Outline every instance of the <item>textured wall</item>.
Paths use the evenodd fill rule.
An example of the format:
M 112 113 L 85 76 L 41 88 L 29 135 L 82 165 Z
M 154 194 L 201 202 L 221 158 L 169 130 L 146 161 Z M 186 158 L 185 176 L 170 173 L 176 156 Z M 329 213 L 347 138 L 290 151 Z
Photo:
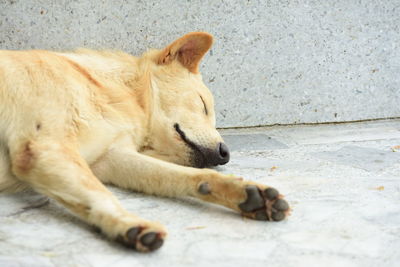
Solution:
M 205 58 L 202 70 L 205 81 L 216 96 L 218 125 L 222 127 L 263 125 L 285 123 L 343 121 L 400 116 L 400 6 L 398 0 L 377 1 L 371 0 L 351 1 L 347 0 L 291 1 L 272 0 L 224 1 L 211 0 L 179 1 L 174 0 L 112 1 L 43 1 L 0 0 L 0 47 L 10 49 L 44 48 L 49 49 L 71 49 L 75 47 L 108 48 L 121 49 L 138 55 L 150 47 L 160 48 L 177 37 L 187 32 L 201 30 L 215 34 L 216 42 L 210 54 Z

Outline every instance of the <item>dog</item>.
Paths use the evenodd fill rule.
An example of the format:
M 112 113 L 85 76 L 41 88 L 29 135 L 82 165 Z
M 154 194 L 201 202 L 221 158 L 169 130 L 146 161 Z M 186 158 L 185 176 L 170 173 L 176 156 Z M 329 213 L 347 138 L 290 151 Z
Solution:
M 212 46 L 213 36 L 203 32 L 193 32 L 183 36 L 161 50 L 149 50 L 138 58 L 122 52 L 79 49 L 73 52 L 56 52 L 40 50 L 24 51 L 0 51 L 0 192 L 16 191 L 30 188 L 55 200 L 84 221 L 98 228 L 108 237 L 138 251 L 144 252 L 153 251 L 161 247 L 168 232 L 160 223 L 145 220 L 125 210 L 104 184 L 112 184 L 119 187 L 154 195 L 170 197 L 193 197 L 230 208 L 249 218 L 268 221 L 280 221 L 289 215 L 289 205 L 276 189 L 231 175 L 225 175 L 207 167 L 225 164 L 229 161 L 229 151 L 215 127 L 215 116 L 213 95 L 203 83 L 199 68 L 200 61 Z

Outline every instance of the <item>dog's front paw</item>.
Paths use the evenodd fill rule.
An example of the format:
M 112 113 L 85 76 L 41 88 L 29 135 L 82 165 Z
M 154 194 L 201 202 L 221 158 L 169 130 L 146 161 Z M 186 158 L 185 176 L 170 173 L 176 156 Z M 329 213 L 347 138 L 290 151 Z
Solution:
M 278 190 L 272 187 L 262 188 L 256 185 L 251 184 L 246 186 L 245 189 L 247 196 L 246 200 L 239 205 L 239 209 L 241 210 L 243 215 L 249 218 L 266 221 L 280 221 L 286 218 L 289 214 L 290 209 L 287 201 L 283 199 L 283 196 L 279 194 Z
M 167 233 L 165 231 L 161 226 L 161 229 L 156 227 L 151 227 L 144 225 L 140 225 L 138 226 L 132 227 L 126 231 L 125 235 L 119 235 L 116 240 L 124 245 L 124 246 L 135 249 L 141 252 L 148 252 L 156 250 L 162 246 Z

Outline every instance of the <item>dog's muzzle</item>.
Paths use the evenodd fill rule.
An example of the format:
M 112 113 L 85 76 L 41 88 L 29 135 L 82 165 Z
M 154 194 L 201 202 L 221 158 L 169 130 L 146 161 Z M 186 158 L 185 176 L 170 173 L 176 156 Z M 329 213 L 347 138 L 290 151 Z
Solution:
M 183 141 L 192 149 L 193 153 L 192 163 L 196 167 L 200 168 L 212 166 L 223 165 L 229 162 L 230 156 L 229 150 L 225 143 L 220 143 L 217 144 L 216 148 L 209 148 L 199 145 L 188 139 L 184 131 L 180 128 L 179 124 L 175 123 L 174 127 L 176 131 L 180 136 Z

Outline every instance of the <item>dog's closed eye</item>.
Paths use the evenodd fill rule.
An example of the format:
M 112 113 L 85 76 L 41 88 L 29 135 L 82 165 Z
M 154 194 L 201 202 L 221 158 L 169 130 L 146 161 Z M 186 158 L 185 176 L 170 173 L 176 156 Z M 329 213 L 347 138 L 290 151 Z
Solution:
M 207 116 L 208 114 L 208 110 L 204 100 L 200 94 L 200 97 L 204 106 L 204 112 Z

